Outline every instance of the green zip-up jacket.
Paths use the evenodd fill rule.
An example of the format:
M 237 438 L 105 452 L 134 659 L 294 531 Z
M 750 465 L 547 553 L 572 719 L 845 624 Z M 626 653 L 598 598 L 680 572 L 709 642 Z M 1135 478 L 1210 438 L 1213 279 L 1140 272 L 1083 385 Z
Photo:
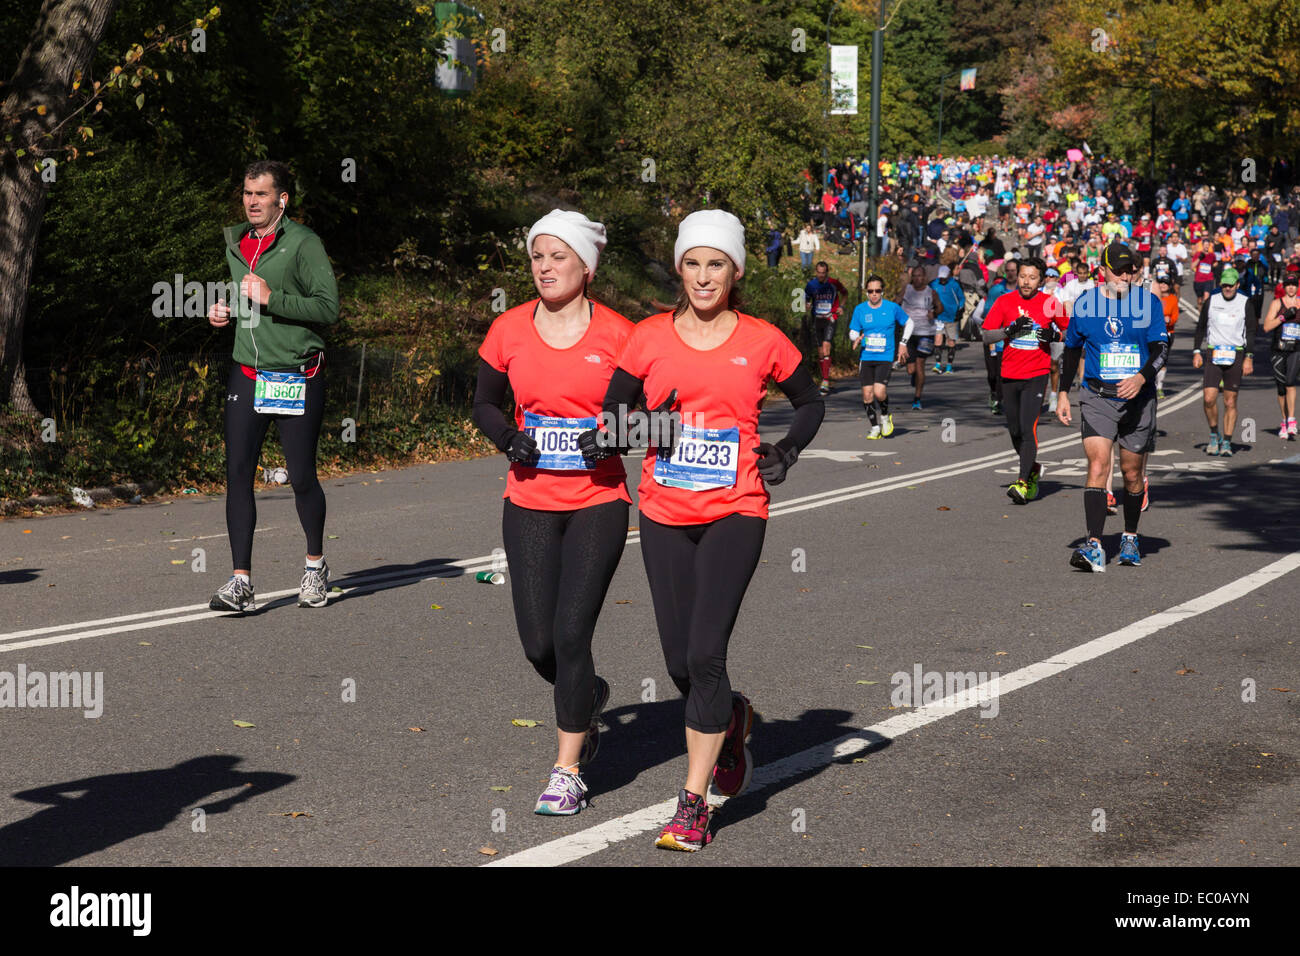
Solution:
M 241 299 L 230 302 L 235 330 L 233 360 L 247 366 L 270 370 L 299 370 L 309 356 L 324 349 L 323 327 L 338 321 L 339 313 L 337 286 L 333 270 L 319 237 L 306 226 L 284 218 L 277 232 L 277 240 L 258 257 L 256 272 L 271 289 L 267 304 L 260 307 L 256 319 Z M 224 228 L 227 259 L 236 289 L 250 270 L 239 249 L 240 239 L 249 234 L 250 223 Z

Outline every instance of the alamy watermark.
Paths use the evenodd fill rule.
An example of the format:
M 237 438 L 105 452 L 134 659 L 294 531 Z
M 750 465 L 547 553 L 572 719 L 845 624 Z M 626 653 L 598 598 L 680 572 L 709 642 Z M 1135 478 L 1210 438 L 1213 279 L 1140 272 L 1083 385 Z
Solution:
M 85 718 L 92 719 L 102 716 L 104 700 L 103 685 L 103 672 L 52 672 L 28 671 L 25 664 L 19 664 L 16 672 L 0 671 L 0 708 L 60 708 L 83 709 Z
M 999 712 L 999 672 L 923 671 L 922 665 L 917 662 L 911 672 L 899 671 L 891 675 L 891 703 L 897 707 L 920 707 L 941 704 L 956 710 L 980 705 L 980 717 L 995 718 Z
M 243 294 L 240 284 L 233 281 L 213 282 L 185 281 L 182 273 L 176 273 L 171 283 L 161 280 L 153 285 L 152 315 L 158 318 L 205 318 L 214 304 L 230 305 L 237 302 L 239 314 L 248 313 L 241 320 L 245 328 L 256 328 L 259 323 L 262 306 L 257 300 Z

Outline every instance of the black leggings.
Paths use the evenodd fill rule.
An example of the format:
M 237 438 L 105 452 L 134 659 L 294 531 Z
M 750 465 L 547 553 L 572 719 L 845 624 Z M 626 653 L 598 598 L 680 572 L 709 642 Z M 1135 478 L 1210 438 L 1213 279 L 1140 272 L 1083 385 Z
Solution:
M 625 547 L 630 504 L 621 500 L 570 511 L 545 511 L 522 508 L 505 499 L 502 524 L 517 626 L 527 659 L 544 679 L 553 685 L 557 728 L 574 734 L 588 731 L 592 717 L 595 672 L 591 649 L 598 614 Z
M 722 733 L 728 729 L 732 712 L 732 692 L 726 669 L 726 650 L 746 590 L 759 561 L 766 528 L 765 518 L 734 514 L 703 525 L 675 526 L 658 523 L 640 514 L 641 544 L 667 670 L 681 693 L 686 696 L 685 726 L 702 733 Z
M 254 381 L 246 376 L 238 363 L 232 363 L 225 409 L 225 444 L 227 468 L 226 518 L 234 569 L 251 569 L 252 542 L 256 518 L 254 478 L 266 432 L 271 421 L 276 421 L 299 516 L 307 541 L 307 555 L 322 555 L 326 507 L 325 496 L 316 474 L 316 451 L 324 410 L 324 373 L 321 369 L 307 381 L 304 414 L 299 416 L 260 414 L 254 411 Z
M 1023 481 L 1028 479 L 1035 463 L 1038 446 L 1037 427 L 1043 396 L 1046 390 L 1049 376 L 1045 374 L 1031 379 L 1001 379 L 1002 402 L 1013 446 L 1020 458 L 1019 478 Z
M 983 350 L 989 389 L 997 401 L 1002 402 L 1002 381 L 1000 373 L 1001 365 L 1001 354 L 994 354 L 990 353 L 988 345 L 984 345 Z

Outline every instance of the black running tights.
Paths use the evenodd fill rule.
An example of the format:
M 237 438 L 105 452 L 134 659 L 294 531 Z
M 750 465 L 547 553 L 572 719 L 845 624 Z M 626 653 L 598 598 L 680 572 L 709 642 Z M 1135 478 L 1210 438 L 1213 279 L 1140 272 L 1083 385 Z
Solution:
M 324 372 L 320 369 L 307 383 L 304 414 L 299 416 L 260 414 L 254 411 L 254 381 L 246 376 L 238 363 L 232 363 L 225 406 L 225 441 L 227 472 L 226 514 L 233 569 L 251 569 L 252 542 L 256 518 L 254 477 L 270 420 L 276 420 L 300 522 L 306 536 L 307 555 L 322 555 L 326 505 L 325 496 L 316 473 L 316 451 L 324 410 Z
M 519 507 L 505 500 L 502 527 L 518 631 L 528 660 L 542 677 L 553 685 L 557 728 L 570 733 L 586 732 L 591 723 L 595 672 L 591 649 L 598 614 L 623 552 L 627 536 L 629 504 L 621 500 L 570 511 L 542 511 Z
M 722 733 L 728 729 L 732 711 L 731 687 L 726 670 L 727 647 L 746 590 L 759 561 L 767 523 L 763 518 L 734 514 L 703 525 L 673 526 L 659 523 L 640 515 L 641 545 L 667 670 L 686 701 L 685 726 L 702 733 Z
M 1001 379 L 1002 402 L 1013 447 L 1020 459 L 1019 479 L 1023 481 L 1028 479 L 1035 463 L 1038 446 L 1037 427 L 1048 379 L 1047 374 L 1029 379 Z

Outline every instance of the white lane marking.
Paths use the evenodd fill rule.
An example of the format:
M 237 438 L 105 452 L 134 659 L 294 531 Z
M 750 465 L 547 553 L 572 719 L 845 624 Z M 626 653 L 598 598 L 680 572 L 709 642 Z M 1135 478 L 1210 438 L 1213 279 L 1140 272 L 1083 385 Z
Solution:
M 0 642 L 54 633 L 74 628 L 93 628 L 169 615 L 184 614 L 209 609 L 207 603 L 153 610 L 107 618 L 25 630 L 0 635 Z M 428 578 L 452 576 L 435 572 L 459 569 L 464 573 L 490 569 L 493 559 L 492 554 L 419 569 L 411 569 L 374 575 L 360 575 L 355 578 L 355 584 L 344 592 L 365 588 L 377 582 L 389 580 L 420 580 Z M 259 594 L 259 603 L 266 603 L 282 597 L 298 593 L 296 588 Z M 227 613 L 212 611 L 210 616 L 220 616 Z
M 0 634 L 0 653 L 26 648 L 70 641 L 225 615 L 230 612 L 212 611 L 203 603 Z M 954 465 L 940 466 L 784 501 L 771 507 L 771 517 L 827 505 L 982 469 L 992 464 L 1002 464 L 1015 458 L 1013 452 L 1001 452 Z M 359 589 L 365 591 L 385 589 L 374 585 L 387 580 L 389 588 L 449 576 L 446 572 L 457 568 L 465 575 L 492 568 L 493 555 L 486 555 L 441 564 L 435 569 L 414 569 L 358 578 L 354 586 L 343 591 L 345 595 Z M 1048 451 L 1080 441 L 1077 429 L 1070 433 L 1039 445 L 1041 451 Z M 1192 386 L 1168 403 L 1167 411 L 1173 411 L 1199 396 L 1200 386 Z M 262 604 L 295 594 L 296 588 L 260 594 Z M 627 545 L 640 544 L 639 531 L 628 535 Z M 164 619 L 154 623 L 149 619 Z
M 816 449 L 806 449 L 800 453 L 799 460 L 803 461 L 821 459 L 844 463 L 860 463 L 863 457 L 887 457 L 894 453 L 883 451 L 859 451 Z
M 798 752 L 754 771 L 750 790 L 767 787 L 860 752 L 886 740 L 895 740 L 910 732 L 967 709 L 987 706 L 990 695 L 1002 696 L 1105 655 L 1186 620 L 1232 602 L 1300 567 L 1300 551 L 1290 554 L 1217 589 L 1065 651 L 968 690 Z M 559 866 L 603 850 L 615 843 L 663 827 L 676 807 L 675 798 L 619 817 L 596 826 L 489 862 L 487 866 Z

